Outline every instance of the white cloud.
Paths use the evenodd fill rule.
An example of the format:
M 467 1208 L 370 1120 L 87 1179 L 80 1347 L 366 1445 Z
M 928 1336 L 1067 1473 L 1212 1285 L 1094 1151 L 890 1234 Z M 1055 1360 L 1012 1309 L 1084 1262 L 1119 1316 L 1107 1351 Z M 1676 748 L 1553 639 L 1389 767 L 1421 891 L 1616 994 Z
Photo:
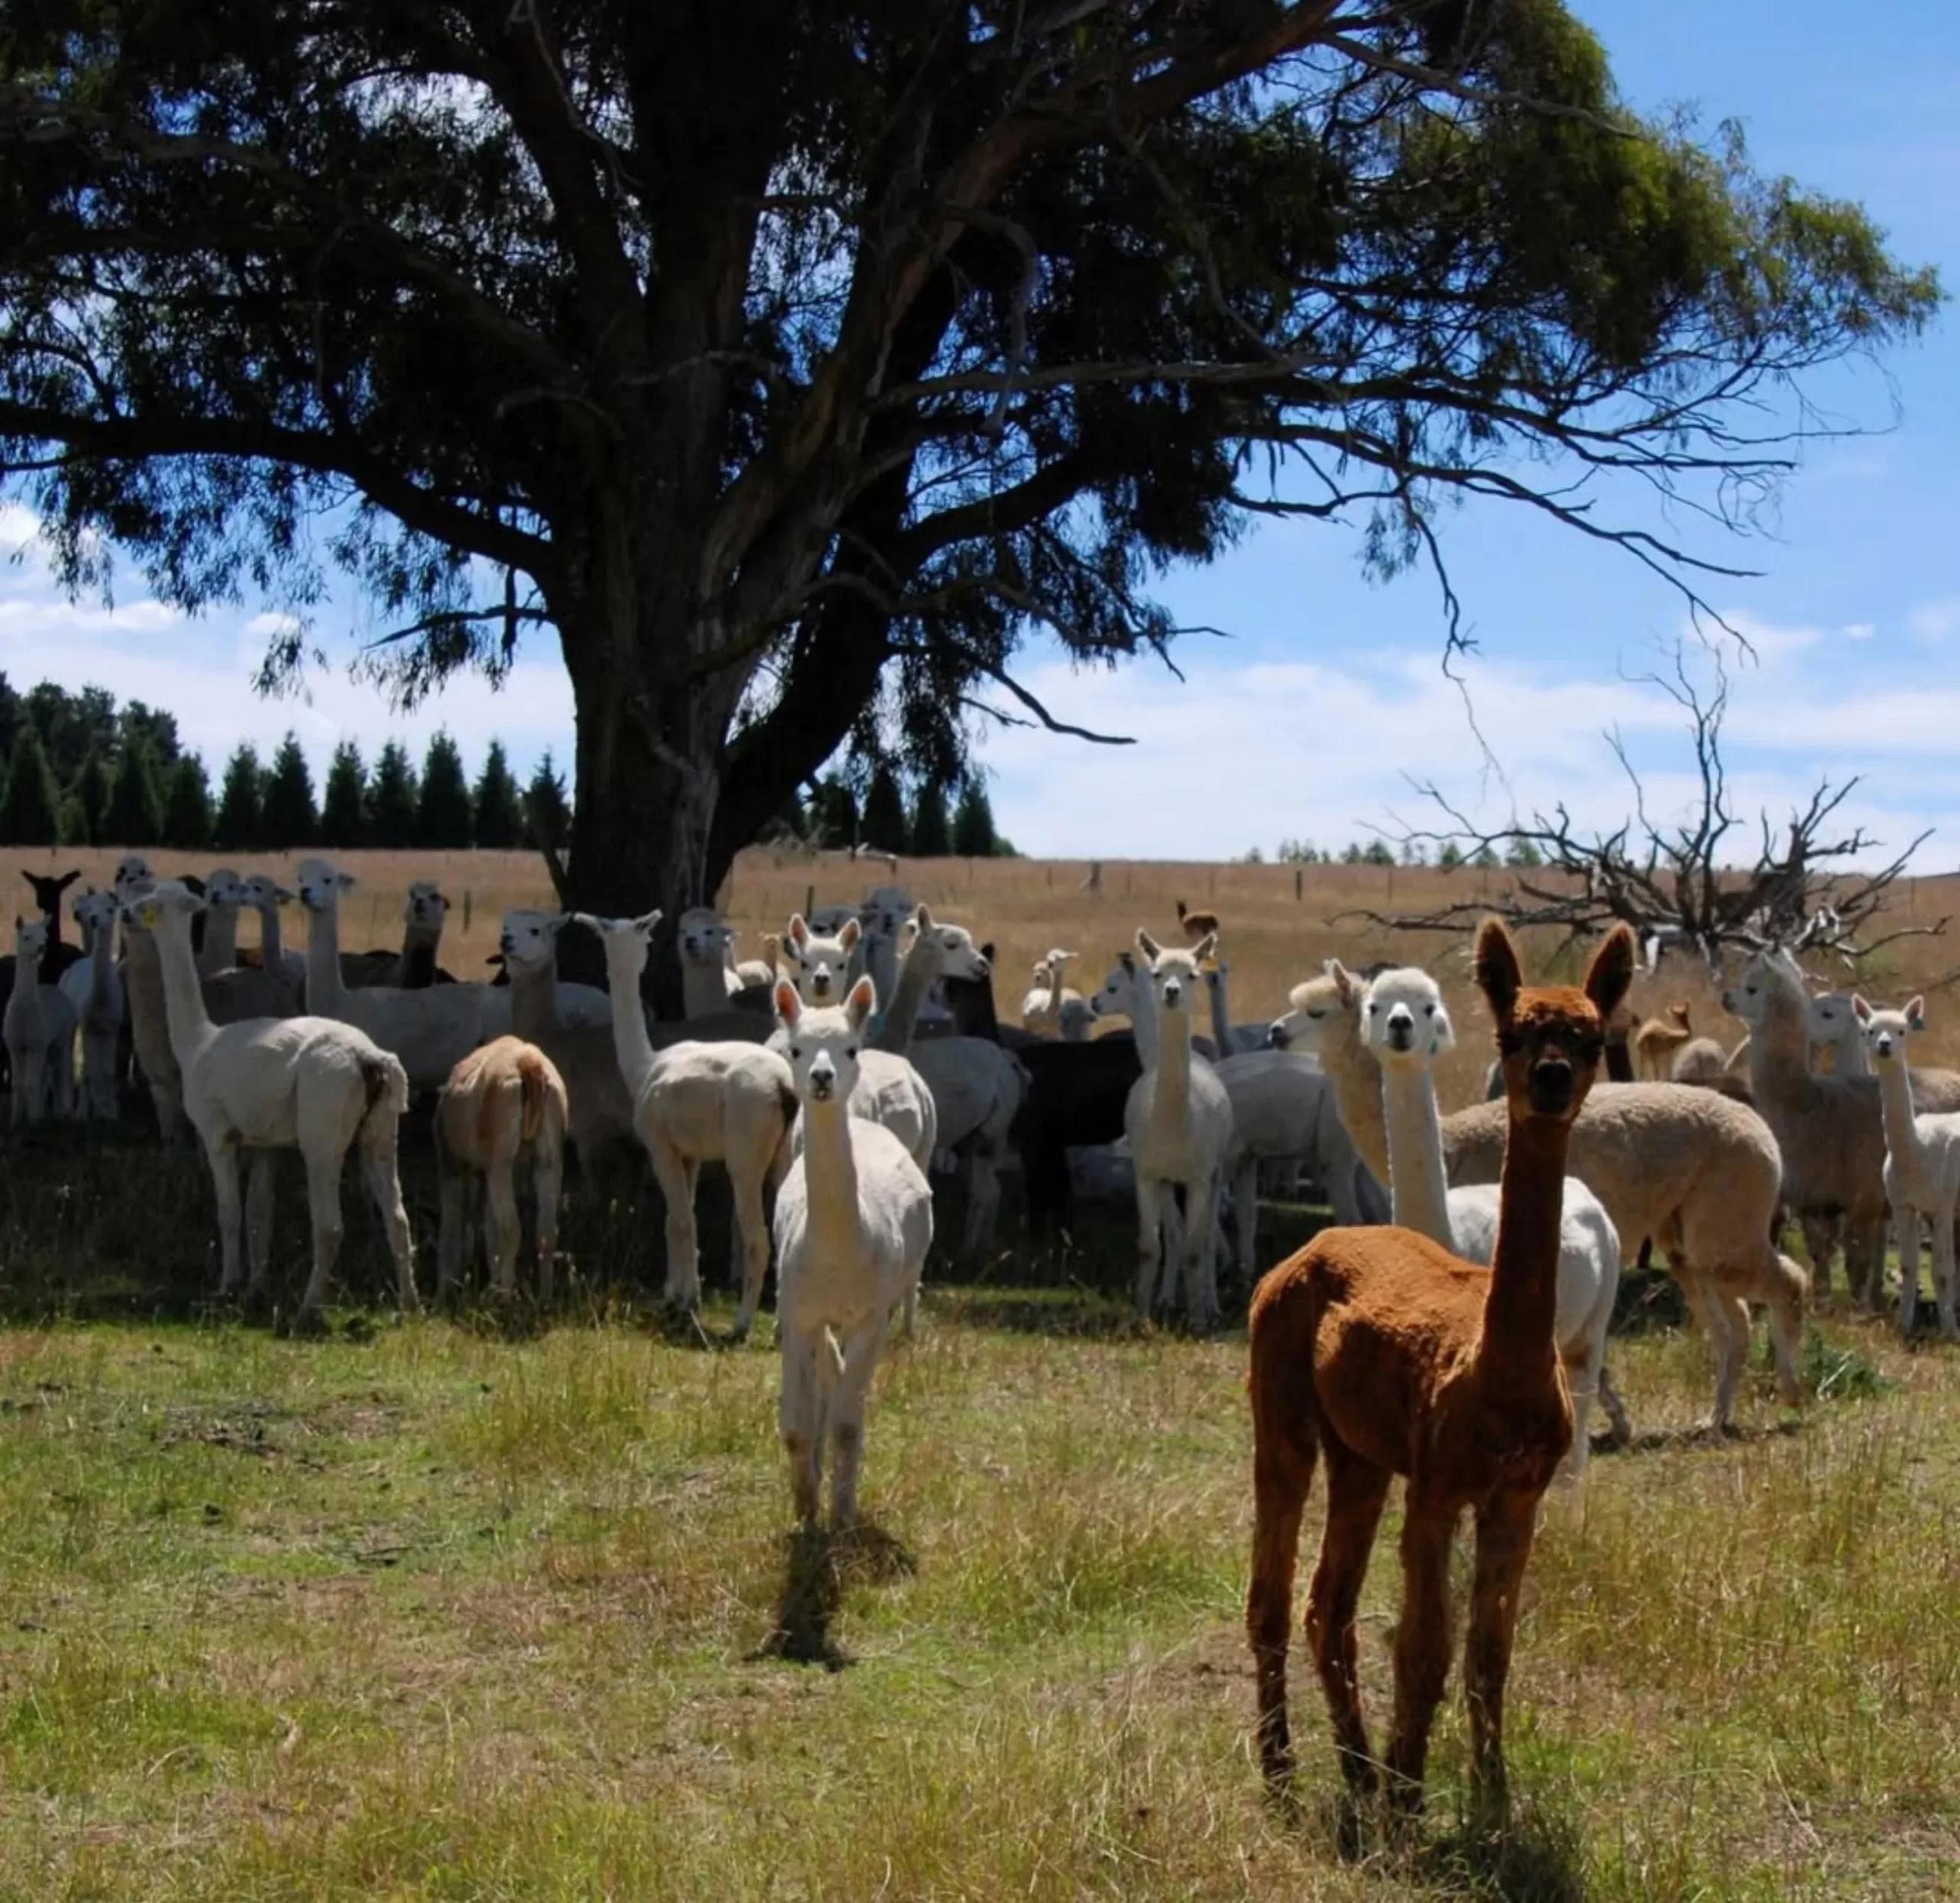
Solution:
M 1960 595 L 1949 595 L 1916 604 L 1906 616 L 1908 631 L 1917 639 L 1929 642 L 1941 642 L 1960 632 Z
M 1840 631 L 1847 639 L 1861 642 L 1872 639 L 1877 632 L 1875 624 L 1870 622 L 1859 622 L 1846 624 Z

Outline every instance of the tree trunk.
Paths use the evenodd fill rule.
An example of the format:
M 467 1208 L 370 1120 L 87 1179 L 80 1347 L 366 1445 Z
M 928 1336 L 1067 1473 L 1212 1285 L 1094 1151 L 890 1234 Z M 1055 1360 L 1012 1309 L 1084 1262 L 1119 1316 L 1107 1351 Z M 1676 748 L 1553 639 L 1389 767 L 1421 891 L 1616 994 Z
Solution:
M 730 720 L 750 669 L 740 665 L 691 679 L 689 665 L 713 636 L 692 620 L 678 590 L 639 587 L 617 574 L 559 622 L 573 692 L 577 731 L 575 790 L 565 898 L 569 907 L 608 917 L 637 916 L 657 907 L 664 915 L 648 958 L 645 993 L 662 1019 L 683 1016 L 680 969 L 673 947 L 679 917 L 688 907 L 714 902 L 708 860 Z

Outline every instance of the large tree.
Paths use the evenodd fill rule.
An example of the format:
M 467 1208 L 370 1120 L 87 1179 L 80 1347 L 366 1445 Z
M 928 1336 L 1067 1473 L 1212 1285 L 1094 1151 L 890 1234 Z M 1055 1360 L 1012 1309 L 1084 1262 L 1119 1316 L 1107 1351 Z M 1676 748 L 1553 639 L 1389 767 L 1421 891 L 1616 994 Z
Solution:
M 275 754 L 264 783 L 261 818 L 262 845 L 268 849 L 284 852 L 304 849 L 315 843 L 319 834 L 320 822 L 309 762 L 295 733 L 289 730 Z
M 410 692 L 459 665 L 507 666 L 531 628 L 554 629 L 579 716 L 567 886 L 582 906 L 677 916 L 849 736 L 921 777 L 951 778 L 972 710 L 1047 720 L 1011 673 L 1017 644 L 1044 626 L 1084 659 L 1162 649 L 1174 630 L 1145 590 L 1161 563 L 1212 554 L 1254 510 L 1358 518 L 1377 567 L 1436 556 L 1439 502 L 1466 489 L 1544 510 L 1693 584 L 1695 568 L 1638 515 L 1618 527 L 1575 475 L 1619 469 L 1720 508 L 1782 464 L 1785 378 L 1917 326 L 1937 299 L 1931 276 L 1900 269 L 1859 211 L 1753 175 L 1737 149 L 1634 119 L 1617 101 L 1600 48 L 1555 0 L 839 0 L 624 5 L 624 0 L 35 0 L 0 38 L 0 463 L 27 478 L 71 584 L 100 579 L 103 529 L 184 604 L 248 590 L 304 609 L 323 548 L 394 619 L 380 656 Z M 302 616 L 274 638 L 273 673 L 309 652 Z

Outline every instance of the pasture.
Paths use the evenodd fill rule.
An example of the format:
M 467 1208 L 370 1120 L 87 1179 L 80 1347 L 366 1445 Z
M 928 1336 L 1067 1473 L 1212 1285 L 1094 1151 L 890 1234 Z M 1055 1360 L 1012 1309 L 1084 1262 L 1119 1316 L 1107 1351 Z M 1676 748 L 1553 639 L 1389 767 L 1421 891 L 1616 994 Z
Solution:
M 1241 1627 L 1251 1500 L 1242 1326 L 1204 1342 L 1133 1328 L 1121 1305 L 1125 1224 L 1060 1264 L 1004 1252 L 972 1280 L 929 1283 L 920 1336 L 880 1366 L 867 1431 L 862 1528 L 844 1540 L 793 1535 L 776 1423 L 776 1360 L 762 1345 L 717 1352 L 655 1324 L 650 1211 L 571 1212 L 573 1292 L 556 1313 L 501 1330 L 471 1316 L 394 1326 L 379 1311 L 382 1254 L 355 1197 L 332 1336 L 295 1342 L 203 1307 L 215 1281 L 207 1175 L 133 1120 L 118 1131 L 55 1129 L 0 1140 L 0 1896 L 44 1898 L 1138 1898 L 1889 1899 L 1960 1893 L 1960 1352 L 1828 1312 L 1813 1332 L 1805 1413 L 1785 1416 L 1754 1365 L 1733 1440 L 1706 1440 L 1707 1347 L 1636 1285 L 1613 1361 L 1637 1442 L 1595 1458 L 1577 1502 L 1553 1497 L 1526 1581 L 1508 1734 L 1518 1828 L 1496 1849 L 1462 1829 L 1465 1728 L 1456 1681 L 1439 1723 L 1426 1820 L 1410 1839 L 1340 1854 L 1333 1754 L 1311 1665 L 1295 1645 L 1298 1808 L 1264 1800 L 1250 1744 L 1253 1683 Z M 1269 1017 L 1324 956 L 1419 959 L 1442 976 L 1464 1035 L 1441 1075 L 1446 1105 L 1472 1095 L 1488 1042 L 1457 947 L 1339 920 L 1352 907 L 1433 904 L 1444 875 L 1399 869 L 1292 868 L 1105 866 L 1100 894 L 1081 892 L 1083 866 L 952 862 L 901 867 L 912 895 L 997 943 L 1002 1015 L 1014 1015 L 1031 960 L 1056 943 L 1082 952 L 1086 990 L 1140 923 L 1168 935 L 1179 895 L 1224 917 L 1235 1018 Z M 456 902 L 444 963 L 474 976 L 505 907 L 547 900 L 529 857 L 354 855 L 349 943 L 391 942 L 409 879 L 436 876 Z M 722 899 L 747 951 L 803 899 L 855 898 L 884 868 L 748 854 Z M 1363 1605 L 1363 1680 L 1380 1729 L 1399 1578 L 1392 1508 Z M 1949 946 L 1905 940 L 1873 983 L 1889 999 L 1946 976 Z M 1740 1034 L 1674 963 L 1635 991 L 1643 1012 L 1684 995 L 1713 1035 Z M 434 1231 L 427 1169 L 403 1157 L 426 1289 Z M 1960 1056 L 1945 989 L 1933 992 L 1925 1061 Z M 304 1229 L 283 1198 L 277 1267 L 296 1287 Z M 1926 880 L 1900 900 L 1929 922 L 1960 882 Z M 1279 1210 L 1262 1252 L 1271 1261 L 1318 1218 Z M 57 855 L 103 883 L 111 855 Z

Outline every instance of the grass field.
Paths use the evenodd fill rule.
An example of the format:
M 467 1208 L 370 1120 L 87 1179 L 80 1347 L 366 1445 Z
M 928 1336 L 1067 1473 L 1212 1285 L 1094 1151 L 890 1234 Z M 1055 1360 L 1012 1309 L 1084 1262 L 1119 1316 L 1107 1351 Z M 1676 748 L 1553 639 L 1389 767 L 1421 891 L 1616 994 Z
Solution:
M 1595 1458 L 1580 1500 L 1553 1505 L 1526 1584 L 1508 1738 L 1518 1828 L 1497 1848 L 1461 1832 L 1465 1727 L 1455 1685 L 1439 1725 L 1428 1819 L 1413 1839 L 1342 1859 L 1318 1684 L 1295 1647 L 1296 1809 L 1266 1803 L 1248 1748 L 1252 1685 L 1240 1625 L 1250 1510 L 1243 1332 L 1200 1343 L 1132 1330 L 1096 1286 L 1100 1257 L 1001 1260 L 986 1282 L 929 1288 L 922 1334 L 880 1371 L 867 1431 L 863 1533 L 844 1545 L 791 1535 L 772 1354 L 674 1342 L 644 1313 L 651 1212 L 573 1211 L 574 1296 L 550 1322 L 505 1332 L 466 1319 L 393 1326 L 379 1313 L 381 1250 L 351 1192 L 345 1306 L 328 1341 L 299 1343 L 201 1309 L 215 1277 L 204 1172 L 136 1126 L 0 1140 L 0 1899 L 324 1899 L 1418 1898 L 1662 1903 L 1960 1896 L 1960 1353 L 1827 1314 L 1808 1363 L 1820 1398 L 1794 1419 L 1756 1375 L 1731 1441 L 1695 1436 L 1710 1389 L 1704 1344 L 1635 1297 L 1648 1326 L 1614 1348 L 1637 1446 Z M 905 868 L 912 891 L 1001 945 L 1003 1004 L 1018 1003 L 1025 961 L 1057 941 L 1106 959 L 1138 922 L 1170 929 L 1177 895 L 1225 914 L 1240 1018 L 1267 1015 L 1320 956 L 1436 956 L 1335 917 L 1386 897 L 1378 871 L 1262 868 L 1106 866 L 1100 898 L 1077 892 L 1083 868 L 995 862 Z M 545 898 L 534 861 L 356 858 L 381 943 L 409 878 L 434 873 L 470 916 L 445 960 L 459 971 L 489 943 L 502 907 Z M 1390 1518 L 1364 1601 L 1364 1672 L 1379 1735 L 1399 1575 Z M 746 928 L 802 904 L 811 869 L 750 855 L 725 901 Z M 1947 947 L 1909 942 L 1877 986 L 1890 996 L 1944 976 Z M 296 1173 L 285 1175 L 276 1258 L 296 1279 L 305 1235 Z M 418 1147 L 404 1165 L 418 1239 L 433 1238 L 433 1189 Z M 815 874 L 819 900 L 854 894 L 872 875 L 833 863 Z M 1449 1088 L 1465 1096 L 1483 1056 L 1473 1027 Z M 1312 1225 L 1283 1210 L 1267 1226 L 1276 1253 Z M 1428 903 L 1439 875 L 1397 872 L 1397 896 Z M 1932 881 L 1901 901 L 1933 916 L 1950 896 Z M 1960 1051 L 1935 995 L 1931 1054 Z

